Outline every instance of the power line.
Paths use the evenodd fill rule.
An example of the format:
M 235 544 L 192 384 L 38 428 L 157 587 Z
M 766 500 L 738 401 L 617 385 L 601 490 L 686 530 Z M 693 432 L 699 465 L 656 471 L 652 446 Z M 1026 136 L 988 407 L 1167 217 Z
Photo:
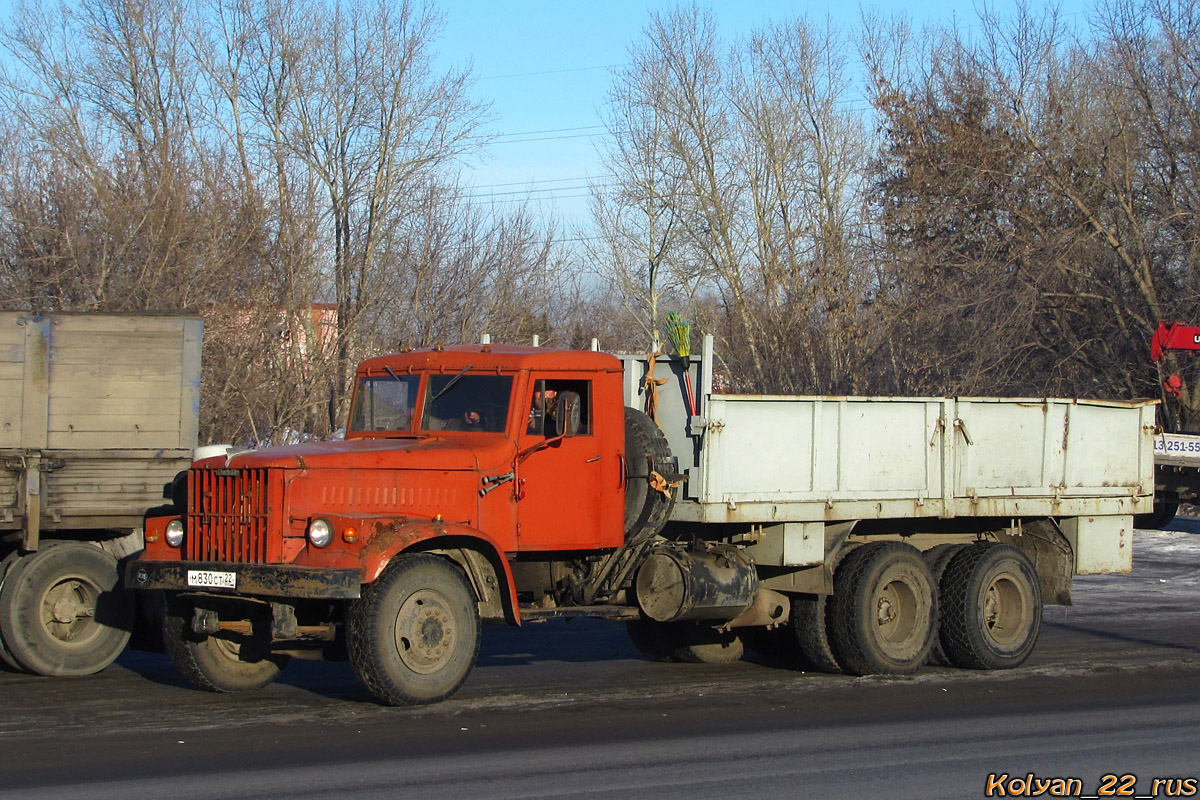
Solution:
M 605 129 L 605 125 L 591 125 L 589 126 L 582 126 L 565 128 L 524 131 L 496 134 L 497 138 L 501 138 L 515 136 L 522 136 L 537 135 L 549 133 L 558 133 L 588 130 Z
M 586 184 L 584 185 L 578 185 L 562 187 L 551 187 L 539 189 L 532 189 L 525 191 L 513 191 L 497 192 L 478 194 L 472 194 L 471 196 L 477 198 L 487 198 L 507 196 L 527 196 L 535 194 L 551 193 L 562 191 L 579 191 L 589 188 Z
M 471 195 L 468 199 L 479 202 L 486 201 L 491 201 L 492 204 L 507 203 L 517 203 L 522 202 L 527 198 L 523 196 L 511 197 L 505 197 L 501 195 Z M 536 198 L 534 199 L 551 200 L 556 201 L 590 197 L 590 193 L 583 193 L 546 198 Z M 573 189 L 564 189 L 565 192 Z M 521 194 L 519 193 L 506 193 L 509 194 Z
M 545 141 L 584 138 L 592 138 L 607 135 L 607 132 L 583 134 L 577 134 L 561 136 L 540 137 L 521 139 L 510 139 L 503 141 L 494 142 L 494 144 L 506 144 Z
M 539 76 L 571 73 L 613 69 L 625 66 L 624 64 L 611 64 L 608 65 L 574 68 L 508 74 L 487 76 L 480 77 L 478 80 L 495 80 L 535 76 Z
M 476 189 L 497 188 L 512 186 L 521 186 L 537 184 L 585 181 L 591 180 L 592 176 L 584 176 L 555 179 L 534 179 L 523 181 L 505 183 L 472 185 L 470 188 Z

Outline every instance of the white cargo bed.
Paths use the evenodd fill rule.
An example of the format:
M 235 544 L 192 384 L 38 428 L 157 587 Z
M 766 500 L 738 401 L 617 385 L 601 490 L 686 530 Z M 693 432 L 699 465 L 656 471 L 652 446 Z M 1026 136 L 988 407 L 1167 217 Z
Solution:
M 677 504 L 677 518 L 711 522 L 806 521 L 900 517 L 1125 515 L 1150 510 L 1153 490 L 1153 404 L 1050 399 L 803 397 L 710 395 L 703 416 L 698 473 L 689 489 L 696 500 Z

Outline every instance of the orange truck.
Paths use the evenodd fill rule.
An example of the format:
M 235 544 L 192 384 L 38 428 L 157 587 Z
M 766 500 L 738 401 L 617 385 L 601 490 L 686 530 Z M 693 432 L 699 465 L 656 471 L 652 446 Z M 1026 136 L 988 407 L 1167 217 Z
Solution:
M 127 566 L 126 585 L 167 595 L 165 643 L 180 673 L 197 687 L 213 691 L 249 691 L 269 684 L 290 658 L 349 658 L 361 682 L 383 703 L 426 704 L 450 697 L 468 678 L 479 651 L 481 620 L 513 624 L 568 615 L 624 620 L 635 644 L 651 658 L 734 661 L 747 645 L 776 651 L 811 668 L 850 673 L 910 674 L 933 658 L 964 668 L 1010 668 L 1025 661 L 1037 640 L 1043 603 L 1069 603 L 1073 574 L 1130 570 L 1132 515 L 1151 509 L 1153 404 L 1044 399 L 781 397 L 714 394 L 711 338 L 700 355 L 655 358 L 491 345 L 422 349 L 373 358 L 359 365 L 345 440 L 238 452 L 198 460 L 170 487 L 174 505 L 152 511 L 145 521 L 145 552 Z

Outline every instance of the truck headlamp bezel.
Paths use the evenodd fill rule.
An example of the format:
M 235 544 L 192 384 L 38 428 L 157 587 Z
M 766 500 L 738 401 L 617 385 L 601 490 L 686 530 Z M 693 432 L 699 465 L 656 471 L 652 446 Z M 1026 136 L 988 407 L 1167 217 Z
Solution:
M 329 546 L 333 539 L 333 526 L 328 520 L 321 518 L 314 518 L 309 524 L 307 532 L 308 541 L 315 547 L 324 549 Z
M 184 540 L 185 530 L 183 521 L 178 518 L 169 521 L 165 527 L 164 533 L 166 542 L 169 546 L 176 548 L 180 548 Z

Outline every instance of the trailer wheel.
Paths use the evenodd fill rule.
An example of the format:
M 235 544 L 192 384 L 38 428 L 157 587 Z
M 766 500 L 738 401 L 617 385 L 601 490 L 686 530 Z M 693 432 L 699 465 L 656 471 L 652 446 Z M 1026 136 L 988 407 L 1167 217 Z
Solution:
M 918 550 L 902 542 L 874 542 L 860 546 L 849 553 L 839 566 L 835 575 L 835 591 L 830 601 L 830 640 L 836 660 L 849 674 L 912 674 L 925 663 L 931 647 L 937 619 L 937 598 L 930 570 Z
M 1013 546 L 1001 544 L 977 544 L 963 549 L 950 560 L 942 584 L 943 615 L 940 638 L 950 664 L 971 669 L 1008 669 L 1018 666 L 1027 659 L 1036 643 L 1040 631 L 1041 615 L 1040 584 L 1034 567 L 1025 553 Z
M 60 542 L 45 547 L 10 566 L 0 598 L 0 623 L 10 655 L 24 670 L 44 676 L 78 676 L 94 674 L 108 666 L 124 649 L 130 637 L 133 621 L 133 599 L 119 586 L 117 561 L 113 556 L 97 547 L 79 542 Z
M 480 621 L 476 599 L 463 571 L 445 559 L 424 553 L 395 559 L 374 582 L 364 586 L 360 598 L 351 603 L 347 615 L 349 657 L 360 680 L 375 697 L 390 705 L 415 705 L 437 702 L 450 696 L 463 685 L 477 661 L 480 639 Z
M 625 407 L 626 468 L 634 478 L 625 482 L 625 541 L 635 541 L 657 534 L 666 522 L 674 503 L 674 495 L 667 496 L 651 487 L 647 474 L 649 458 L 670 458 L 670 448 L 662 432 L 653 420 L 638 410 Z
M 940 598 L 940 589 L 945 570 L 949 562 L 960 550 L 970 545 L 963 543 L 948 543 L 938 545 L 921 553 L 928 565 Z M 940 640 L 940 621 L 937 632 L 935 631 L 933 642 L 927 663 L 943 666 L 951 666 Z
M 4 641 L 5 632 L 0 626 L 0 665 L 10 670 L 20 672 L 25 671 L 16 661 Z M 14 550 L 0 561 L 0 603 L 3 602 L 4 593 L 3 588 L 10 570 L 15 566 L 19 557 L 19 552 Z
M 287 656 L 272 655 L 264 644 L 249 637 L 227 638 L 223 636 L 196 634 L 191 627 L 193 607 L 191 603 L 177 599 L 170 599 L 163 629 L 164 644 L 178 672 L 187 682 L 200 689 L 220 693 L 250 692 L 263 688 L 275 680 L 289 660 Z

